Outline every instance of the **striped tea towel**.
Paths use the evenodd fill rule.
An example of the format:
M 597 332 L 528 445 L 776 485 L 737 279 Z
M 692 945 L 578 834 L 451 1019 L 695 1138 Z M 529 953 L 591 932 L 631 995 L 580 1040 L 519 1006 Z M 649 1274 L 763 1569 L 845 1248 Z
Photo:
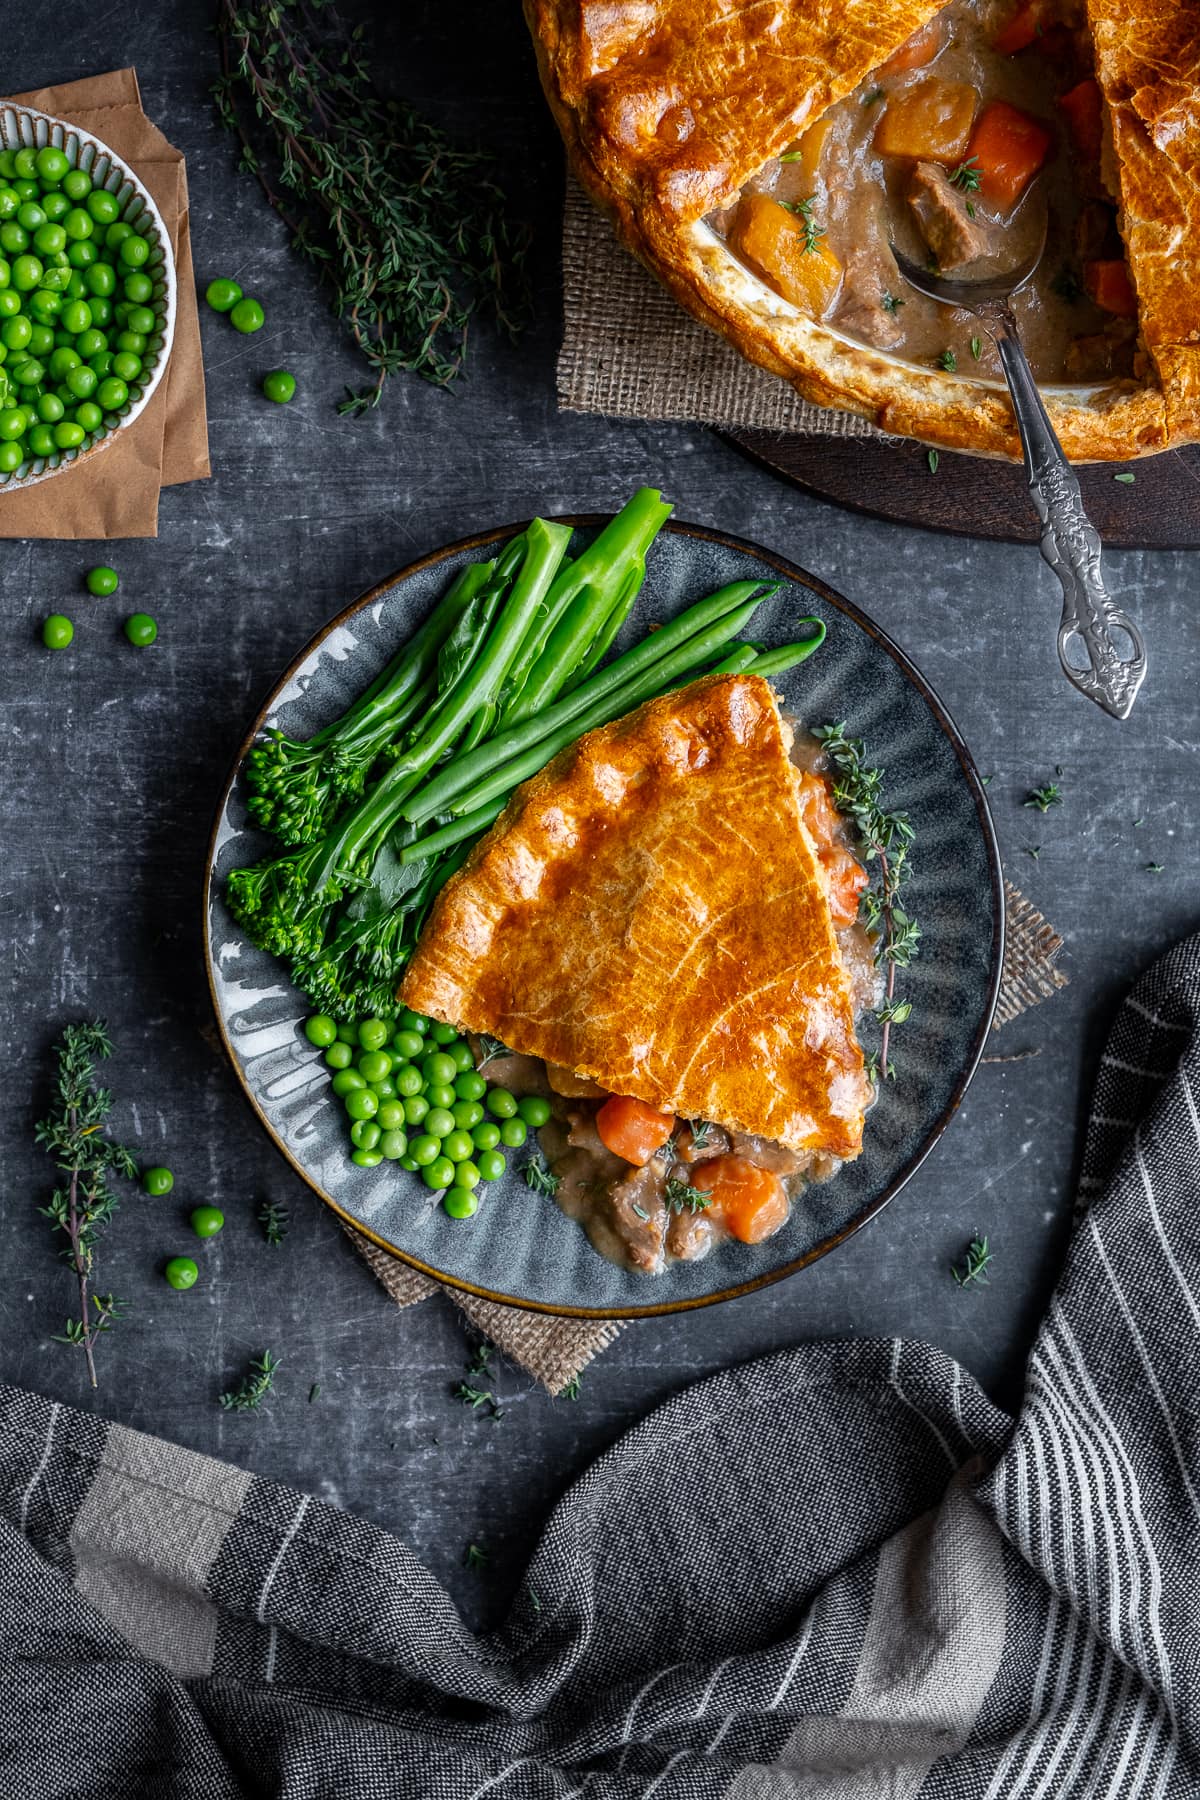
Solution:
M 1180 1800 L 1200 1793 L 1200 1195 L 1200 937 L 1174 950 L 1141 980 L 1118 1017 L 1102 1067 L 1085 1153 L 1082 1209 L 1062 1280 L 1035 1345 L 1019 1417 L 1011 1421 L 943 1353 L 914 1342 L 810 1344 L 702 1382 L 659 1409 L 595 1464 L 556 1507 L 503 1628 L 478 1638 L 403 1543 L 317 1499 L 16 1390 L 0 1390 L 0 1787 L 4 1800 L 221 1800 L 264 1794 L 298 1800 L 944 1800 Z

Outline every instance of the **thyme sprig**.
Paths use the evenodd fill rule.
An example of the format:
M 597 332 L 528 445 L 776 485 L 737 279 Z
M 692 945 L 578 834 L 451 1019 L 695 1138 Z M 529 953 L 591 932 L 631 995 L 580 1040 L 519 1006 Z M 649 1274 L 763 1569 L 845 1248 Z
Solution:
M 113 1294 L 101 1296 L 90 1293 L 97 1238 L 118 1209 L 118 1198 L 109 1183 L 110 1175 L 133 1180 L 139 1169 L 134 1151 L 106 1135 L 105 1124 L 113 1105 L 110 1090 L 95 1085 L 95 1063 L 112 1055 L 112 1044 L 104 1022 L 92 1020 L 66 1026 L 55 1046 L 56 1065 L 52 1111 L 35 1125 L 35 1141 L 52 1156 L 67 1185 L 55 1189 L 48 1204 L 38 1209 L 67 1240 L 63 1253 L 74 1271 L 78 1293 L 78 1313 L 55 1340 L 83 1348 L 92 1389 L 98 1386 L 94 1356 L 95 1340 L 120 1320 L 123 1303 Z
M 709 1148 L 712 1142 L 717 1128 L 711 1121 L 701 1119 L 689 1122 L 690 1138 L 690 1150 L 695 1151 L 701 1151 Z
M 1047 783 L 1042 786 L 1031 790 L 1022 803 L 1025 808 L 1035 808 L 1045 815 L 1051 806 L 1062 803 L 1062 791 L 1056 783 Z
M 707 1208 L 712 1204 L 712 1193 L 697 1188 L 683 1180 L 671 1178 L 666 1181 L 664 1197 L 668 1213 L 680 1214 L 685 1207 L 694 1214 Z
M 557 1194 L 561 1178 L 553 1172 L 540 1160 L 532 1160 L 524 1165 L 521 1172 L 524 1182 L 533 1192 L 552 1197 Z
M 273 1390 L 274 1378 L 281 1361 L 268 1349 L 263 1351 L 260 1357 L 250 1363 L 249 1369 L 235 1388 L 222 1393 L 219 1397 L 219 1404 L 224 1410 L 236 1412 L 257 1411 L 265 1398 Z
M 813 196 L 799 201 L 786 201 L 780 202 L 787 210 L 799 217 L 802 223 L 804 238 L 802 249 L 804 253 L 812 252 L 818 247 L 819 239 L 825 235 L 824 229 L 816 224 L 811 211 L 815 203 Z
M 477 1345 L 471 1360 L 466 1366 L 465 1378 L 452 1389 L 452 1398 L 474 1412 L 479 1413 L 493 1423 L 498 1423 L 506 1416 L 492 1389 L 481 1384 L 495 1379 L 490 1359 L 496 1354 L 495 1347 L 486 1338 Z
M 525 287 L 520 273 L 528 232 L 510 223 L 488 152 L 459 149 L 410 105 L 377 94 L 361 47 L 362 27 L 347 32 L 326 0 L 218 0 L 216 24 L 222 72 L 213 90 L 220 119 L 241 143 L 240 167 L 256 177 L 267 200 L 289 227 L 294 247 L 312 261 L 332 292 L 333 307 L 375 375 L 371 386 L 345 400 L 338 411 L 349 415 L 378 404 L 386 379 L 399 370 L 411 370 L 437 385 L 450 386 L 463 369 L 472 317 L 486 310 L 512 333 L 525 306 Z
M 949 181 L 965 193 L 979 192 L 983 175 L 976 157 L 968 157 L 949 172 Z
M 951 1273 L 960 1287 L 990 1285 L 987 1278 L 987 1272 L 992 1256 L 987 1237 L 977 1235 L 970 1241 L 961 1264 L 951 1264 Z
M 266 1243 L 272 1247 L 280 1247 L 287 1234 L 289 1218 L 287 1207 L 283 1203 L 274 1201 L 268 1198 L 263 1200 L 258 1207 L 256 1216 Z
M 852 824 L 867 862 L 878 864 L 878 874 L 860 896 L 860 920 L 875 939 L 875 962 L 887 969 L 884 998 L 876 1013 L 882 1029 L 878 1056 L 868 1062 L 868 1072 L 886 1080 L 892 1075 L 889 1053 L 891 1029 L 909 1018 L 912 1004 L 896 999 L 896 969 L 908 967 L 919 950 L 920 926 L 900 903 L 901 888 L 908 875 L 908 850 L 915 834 L 907 813 L 886 811 L 882 803 L 883 770 L 867 765 L 865 742 L 848 735 L 844 721 L 815 729 L 814 734 L 834 767 L 833 804 Z

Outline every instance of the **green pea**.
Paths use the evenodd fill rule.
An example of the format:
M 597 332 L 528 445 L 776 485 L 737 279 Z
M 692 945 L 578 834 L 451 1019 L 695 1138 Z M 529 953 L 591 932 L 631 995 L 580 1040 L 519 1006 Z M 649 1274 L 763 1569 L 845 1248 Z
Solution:
M 37 172 L 36 151 L 29 147 L 23 147 L 13 153 L 13 165 L 14 173 L 19 179 L 26 180 L 33 178 Z
M 89 401 L 82 401 L 75 409 L 75 420 L 85 431 L 90 433 L 98 431 L 103 423 L 103 415 L 100 408 Z
M 446 1023 L 439 1021 L 433 1021 L 431 1026 L 429 1034 L 435 1044 L 446 1046 L 456 1041 L 459 1035 L 456 1028 Z
M 108 566 L 100 565 L 89 570 L 85 577 L 85 583 L 89 592 L 96 597 L 106 597 L 117 591 L 119 584 L 119 578 L 115 570 Z
M 358 1059 L 357 1066 L 367 1082 L 372 1085 L 388 1076 L 392 1068 L 392 1059 L 384 1049 L 364 1052 Z
M 127 640 L 136 647 L 148 647 L 154 643 L 158 634 L 157 623 L 151 615 L 141 612 L 130 615 L 126 620 L 123 629 Z
M 145 348 L 146 338 L 155 330 L 156 320 L 153 310 L 143 305 L 133 305 L 125 320 L 126 330 L 141 337 L 142 341 L 139 353 Z
M 68 246 L 67 257 L 69 266 L 73 269 L 86 272 L 93 266 L 98 265 L 99 251 L 92 240 L 74 240 Z
M 456 1100 L 456 1096 L 453 1088 L 447 1084 L 430 1084 L 425 1087 L 426 1096 L 431 1106 L 448 1110 L 452 1108 Z
M 0 247 L 10 256 L 15 257 L 29 250 L 29 234 L 13 219 L 0 224 Z
M 68 346 L 60 346 L 51 350 L 48 365 L 52 380 L 63 381 L 70 370 L 82 365 L 82 358 L 79 352 Z
M 118 251 L 123 242 L 134 235 L 132 227 L 127 222 L 119 220 L 108 225 L 105 231 L 104 237 L 105 247 Z
M 353 1092 L 365 1089 L 366 1084 L 360 1073 L 355 1069 L 342 1065 L 331 1081 L 331 1089 L 337 1095 L 344 1098 Z
M 358 1041 L 361 1048 L 367 1051 L 379 1050 L 388 1042 L 389 1028 L 385 1021 L 373 1017 L 362 1021 L 358 1027 Z
M 45 619 L 42 629 L 42 639 L 46 647 L 53 650 L 65 649 L 72 641 L 74 634 L 73 622 L 63 614 L 51 614 Z
M 424 1049 L 424 1040 L 420 1033 L 410 1029 L 403 1029 L 395 1033 L 392 1041 L 395 1052 L 409 1062 L 421 1056 Z
M 345 1097 L 345 1109 L 350 1118 L 355 1120 L 372 1119 L 378 1111 L 379 1101 L 374 1092 L 367 1086 L 348 1093 Z
M 460 1101 L 451 1106 L 452 1115 L 460 1129 L 470 1131 L 484 1119 L 483 1107 L 476 1101 Z
M 28 233 L 33 234 L 47 223 L 47 216 L 42 207 L 32 200 L 27 200 L 18 208 L 17 219 L 19 224 Z
M 459 1099 L 465 1101 L 482 1101 L 487 1089 L 486 1079 L 472 1069 L 459 1073 L 454 1082 L 455 1092 Z
M 336 1039 L 336 1022 L 327 1013 L 310 1016 L 305 1023 L 304 1030 L 309 1042 L 315 1046 L 323 1048 L 332 1045 Z
M 446 1108 L 432 1106 L 426 1116 L 424 1122 L 427 1133 L 439 1139 L 443 1139 L 456 1129 L 452 1114 Z
M 25 425 L 25 415 L 19 408 L 11 407 L 0 410 L 0 441 L 14 440 L 24 435 Z
M 165 1279 L 172 1288 L 180 1291 L 189 1289 L 196 1283 L 200 1271 L 194 1260 L 188 1257 L 174 1257 L 167 1262 L 164 1269 Z
M 429 1188 L 436 1191 L 450 1187 L 454 1180 L 454 1165 L 447 1158 L 441 1156 L 422 1170 L 422 1179 Z
M 114 194 L 102 189 L 93 189 L 86 197 L 85 203 L 87 211 L 96 223 L 107 226 L 119 218 L 119 204 Z
M 121 241 L 119 248 L 119 261 L 122 266 L 132 269 L 139 269 L 148 261 L 150 254 L 150 245 L 143 237 L 132 235 Z
M 407 1154 L 407 1138 L 403 1131 L 395 1130 L 381 1134 L 378 1147 L 385 1160 L 398 1161 Z
M 61 223 L 70 209 L 70 202 L 68 197 L 58 190 L 43 192 L 40 203 L 49 223 Z
M 244 334 L 251 334 L 260 330 L 266 320 L 262 305 L 254 298 L 248 297 L 240 300 L 231 308 L 229 316 L 236 330 Z
M 409 1142 L 409 1153 L 420 1167 L 430 1166 L 441 1154 L 440 1140 L 428 1134 L 422 1134 L 411 1138 Z
M 84 273 L 85 285 L 94 296 L 110 299 L 116 288 L 116 275 L 110 264 L 97 262 L 87 268 Z
M 339 1040 L 331 1044 L 327 1050 L 324 1059 L 327 1065 L 335 1070 L 344 1071 L 348 1069 L 353 1060 L 353 1050 L 350 1046 Z
M 52 427 L 46 423 L 40 423 L 30 429 L 25 440 L 28 451 L 33 457 L 47 458 L 53 454 L 56 448 Z M 23 459 L 20 444 L 0 444 L 0 459 L 7 452 L 16 452 L 12 462 L 0 460 L 0 469 L 17 467 Z
M 170 1192 L 175 1184 L 172 1171 L 164 1166 L 153 1166 L 142 1172 L 142 1183 L 145 1191 L 152 1196 L 160 1197 Z
M 143 366 L 141 358 L 137 355 L 126 351 L 122 351 L 113 356 L 112 373 L 128 384 L 135 382 L 142 372 Z
M 74 353 L 86 363 L 87 359 L 107 349 L 107 339 L 104 333 L 94 326 L 78 336 L 76 342 Z M 93 306 L 93 319 L 97 308 Z M 95 370 L 88 372 L 94 374 Z
M 514 1118 L 518 1109 L 517 1099 L 507 1090 L 497 1087 L 490 1090 L 485 1101 L 486 1110 L 497 1118 L 502 1120 Z
M 456 1163 L 470 1160 L 475 1147 L 468 1131 L 456 1128 L 443 1138 L 443 1153 Z
M 6 221 L 14 217 L 20 205 L 19 196 L 8 185 L 0 185 L 0 222 Z
M 544 1097 L 532 1095 L 521 1098 L 518 1102 L 518 1115 L 532 1128 L 539 1128 L 547 1123 L 551 1115 L 551 1106 Z
M 102 381 L 96 395 L 97 401 L 107 414 L 117 412 L 127 404 L 128 392 L 126 382 L 115 376 L 109 376 Z
M 370 1168 L 378 1166 L 383 1159 L 379 1149 L 368 1149 L 360 1148 L 353 1151 L 351 1155 L 351 1161 L 359 1167 Z
M 243 291 L 237 282 L 226 278 L 217 278 L 208 284 L 205 293 L 207 303 L 211 309 L 219 313 L 228 313 L 243 298 Z
M 285 370 L 279 369 L 268 373 L 263 379 L 262 388 L 265 397 L 278 404 L 288 404 L 295 395 L 296 387 L 295 377 Z
M 418 1166 L 414 1159 L 410 1155 L 406 1155 L 399 1158 L 400 1166 L 410 1172 L 417 1172 Z
M 455 1186 L 446 1193 L 443 1202 L 444 1209 L 448 1215 L 456 1219 L 469 1218 L 477 1212 L 479 1205 L 479 1198 L 471 1189 Z
M 394 1100 L 396 1096 L 396 1089 L 394 1081 L 389 1077 L 385 1076 L 370 1083 L 380 1100 Z
M 387 1099 L 381 1102 L 376 1117 L 383 1132 L 390 1132 L 402 1130 L 405 1124 L 405 1117 L 403 1103 L 396 1099 Z
M 475 1159 L 481 1181 L 488 1182 L 498 1180 L 505 1172 L 507 1164 L 506 1159 L 502 1153 L 495 1149 L 480 1151 Z
M 48 220 L 34 232 L 33 241 L 35 250 L 44 257 L 54 254 L 66 247 L 67 235 L 63 226 Z
M 428 1055 L 421 1064 L 422 1071 L 427 1082 L 433 1085 L 451 1084 L 459 1072 L 452 1058 L 443 1052 L 439 1051 Z
M 116 343 L 117 349 L 122 353 L 135 356 L 140 366 L 142 356 L 147 346 L 147 338 L 142 334 L 127 328 L 117 334 Z
M 353 1123 L 350 1130 L 351 1143 L 357 1148 L 370 1150 L 378 1148 L 382 1134 L 378 1125 L 374 1119 L 360 1119 Z
M 45 370 L 42 364 L 32 358 L 28 358 L 23 362 L 12 367 L 12 375 L 17 385 L 24 387 L 38 387 L 45 377 Z
M 479 1151 L 491 1151 L 500 1143 L 500 1127 L 494 1122 L 485 1120 L 472 1129 L 471 1134 L 473 1143 Z
M 463 1038 L 458 1038 L 447 1047 L 447 1052 L 453 1060 L 459 1073 L 474 1071 L 474 1059 L 469 1046 Z
M 25 454 L 20 443 L 13 441 L 0 442 L 0 473 L 10 473 L 16 471 L 25 460 Z M 31 431 L 29 441 L 30 449 L 34 455 L 47 454 L 50 452 L 40 452 L 33 445 L 33 433 Z M 46 426 L 34 430 L 50 430 Z
M 102 379 L 108 375 L 113 360 L 111 352 L 106 350 L 88 358 L 88 366 Z
M 51 145 L 46 145 L 37 151 L 35 161 L 37 176 L 48 185 L 57 185 L 67 174 L 71 167 L 68 157 L 61 149 Z
M 399 1029 L 416 1033 L 423 1037 L 430 1030 L 430 1022 L 425 1016 L 405 1008 L 400 1014 L 399 1023 Z
M 37 408 L 39 417 L 43 422 L 53 424 L 64 416 L 65 409 L 64 404 L 55 394 L 47 392 L 40 395 L 37 402 Z
M 9 319 L 20 313 L 21 303 L 19 294 L 13 289 L 9 288 L 0 289 L 0 318 Z
M 92 176 L 84 169 L 72 168 L 63 176 L 61 184 L 64 193 L 73 201 L 85 200 L 92 188 Z
M 410 1125 L 419 1125 L 425 1120 L 430 1109 L 429 1103 L 422 1093 L 406 1097 L 403 1102 L 406 1123 Z
M 37 290 L 43 274 L 43 265 L 37 257 L 29 254 L 16 255 L 12 265 L 12 284 L 19 292 L 32 292 Z
M 358 1046 L 358 1033 L 356 1024 L 348 1022 L 339 1022 L 337 1029 L 338 1040 L 354 1046 Z
M 206 1205 L 194 1209 L 190 1215 L 190 1223 L 193 1231 L 199 1238 L 211 1238 L 221 1231 L 225 1222 L 223 1213 L 217 1207 Z
M 62 227 L 65 237 L 77 243 L 89 240 L 94 233 L 94 223 L 89 214 L 81 207 L 68 208 L 62 219 Z
M 125 275 L 122 285 L 124 296 L 130 303 L 144 308 L 154 295 L 154 282 L 150 276 L 139 270 Z M 149 324 L 133 328 L 149 332 L 154 328 L 155 316 L 151 311 Z
M 410 1063 L 401 1065 L 395 1070 L 394 1078 L 398 1094 L 407 1097 L 419 1094 L 424 1084 L 419 1070 Z
M 524 1144 L 527 1138 L 528 1128 L 524 1120 L 518 1117 L 503 1119 L 500 1128 L 500 1139 L 502 1144 L 510 1148 L 517 1148 Z
M 56 346 L 56 333 L 51 328 L 35 323 L 30 337 L 29 354 L 34 357 L 45 358 L 52 354 Z M 70 348 L 70 346 L 57 346 L 61 348 Z

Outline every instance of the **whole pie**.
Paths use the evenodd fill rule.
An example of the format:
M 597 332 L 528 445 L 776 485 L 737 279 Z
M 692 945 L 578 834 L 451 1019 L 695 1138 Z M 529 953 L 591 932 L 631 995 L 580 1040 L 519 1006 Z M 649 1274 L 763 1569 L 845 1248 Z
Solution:
M 863 415 L 887 431 L 989 455 L 1019 456 L 1015 424 L 994 346 L 973 315 L 923 298 L 900 277 L 892 247 L 949 276 L 972 278 L 1016 267 L 1046 237 L 1039 269 L 1014 302 L 1033 369 L 1066 452 L 1075 460 L 1132 458 L 1200 438 L 1200 9 L 1190 0 L 851 0 L 525 0 L 545 88 L 579 176 L 632 249 L 690 311 L 810 400 Z

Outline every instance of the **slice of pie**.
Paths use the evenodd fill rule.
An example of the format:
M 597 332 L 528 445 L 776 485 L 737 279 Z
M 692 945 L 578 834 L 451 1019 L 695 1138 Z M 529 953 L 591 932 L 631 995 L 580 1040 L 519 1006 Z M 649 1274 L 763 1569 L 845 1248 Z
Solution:
M 477 1033 L 661 1111 L 841 1158 L 858 1155 L 870 1090 L 854 1028 L 851 992 L 831 916 L 828 877 L 801 814 L 801 778 L 789 758 L 791 735 L 765 679 L 747 675 L 710 676 L 583 737 L 518 791 L 506 811 L 440 895 L 404 978 L 400 997 L 412 1009 Z
M 1015 306 L 1035 371 L 1066 452 L 1077 460 L 1133 457 L 1200 438 L 1200 20 L 1193 0 L 850 0 L 732 0 L 717 9 L 688 0 L 525 0 L 545 88 L 579 176 L 630 247 L 692 312 L 813 401 L 860 413 L 887 431 L 985 454 L 1018 456 L 1020 444 L 995 348 L 976 319 L 920 296 L 900 279 L 891 245 L 958 277 L 1013 268 L 1047 231 L 1042 263 Z

